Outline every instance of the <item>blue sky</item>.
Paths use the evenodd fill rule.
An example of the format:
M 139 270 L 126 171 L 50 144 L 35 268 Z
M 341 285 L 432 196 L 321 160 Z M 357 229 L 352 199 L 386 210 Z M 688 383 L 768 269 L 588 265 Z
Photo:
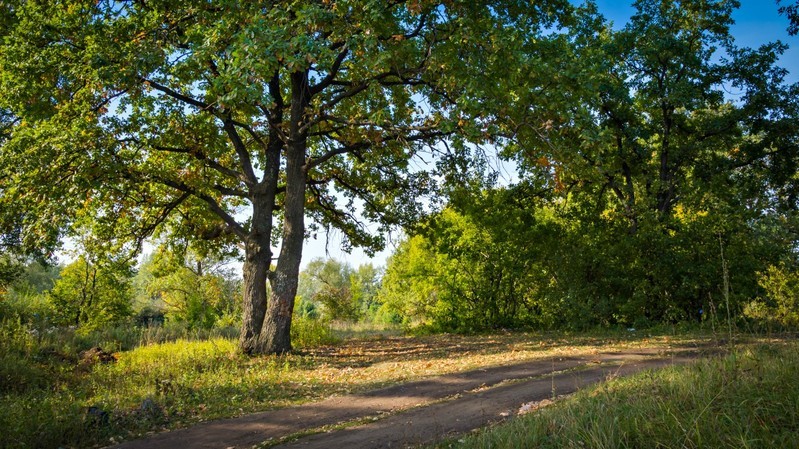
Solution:
M 778 6 L 775 0 L 740 0 L 741 7 L 732 14 L 735 23 L 731 28 L 737 47 L 755 47 L 778 40 L 790 46 L 780 59 L 780 65 L 790 71 L 786 81 L 790 83 L 799 82 L 799 36 L 789 36 L 787 32 L 788 22 L 786 18 L 778 13 Z M 393 246 L 390 242 L 387 249 L 371 260 L 362 251 L 355 249 L 350 255 L 340 250 L 341 242 L 340 234 L 333 231 L 327 246 L 323 235 L 319 235 L 319 240 L 306 242 L 303 257 L 303 266 L 313 259 L 320 257 L 330 257 L 349 262 L 353 267 L 370 262 L 376 265 L 384 265 L 386 259 L 393 251 Z M 596 0 L 600 11 L 606 18 L 614 23 L 614 27 L 622 28 L 634 11 L 631 0 Z M 397 235 L 393 238 L 395 241 L 401 236 Z M 795 0 L 782 0 L 789 3 Z
M 778 13 L 778 5 L 775 0 L 740 0 L 741 6 L 733 14 L 734 24 L 731 28 L 731 32 L 738 47 L 749 47 L 756 48 L 769 42 L 780 41 L 789 45 L 789 49 L 785 52 L 780 60 L 780 65 L 791 71 L 786 80 L 790 83 L 799 82 L 799 36 L 789 36 L 787 32 L 788 22 L 787 18 Z M 613 22 L 615 28 L 622 28 L 634 12 L 631 0 L 595 0 L 601 13 L 609 20 Z M 791 4 L 796 0 L 783 0 L 783 4 Z

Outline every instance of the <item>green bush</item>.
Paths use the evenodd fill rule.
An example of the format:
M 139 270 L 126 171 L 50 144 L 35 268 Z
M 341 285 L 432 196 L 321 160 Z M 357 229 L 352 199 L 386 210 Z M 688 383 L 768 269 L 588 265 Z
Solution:
M 295 316 L 292 321 L 291 332 L 291 338 L 294 346 L 300 348 L 304 348 L 334 344 L 338 342 L 328 321 L 299 316 Z
M 795 270 L 791 270 L 784 265 L 768 267 L 766 272 L 760 273 L 759 282 L 765 293 L 765 297 L 761 297 L 747 304 L 744 310 L 744 315 L 758 323 L 770 328 L 795 329 L 799 328 L 799 273 Z

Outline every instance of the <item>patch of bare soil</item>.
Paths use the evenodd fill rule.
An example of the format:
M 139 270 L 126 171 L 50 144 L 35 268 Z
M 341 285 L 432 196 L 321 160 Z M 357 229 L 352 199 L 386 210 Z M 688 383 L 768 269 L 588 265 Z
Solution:
M 114 446 L 120 449 L 173 449 L 179 447 L 206 448 L 246 448 L 266 443 L 269 447 L 329 448 L 334 447 L 385 448 L 405 447 L 434 441 L 442 437 L 464 433 L 515 416 L 524 405 L 571 393 L 582 387 L 616 376 L 624 376 L 641 370 L 689 362 L 700 354 L 696 349 L 685 348 L 666 353 L 661 349 L 642 349 L 638 348 L 578 357 L 562 357 L 533 360 L 431 378 L 358 394 L 333 397 L 322 401 L 235 418 L 202 423 L 189 428 L 167 432 Z

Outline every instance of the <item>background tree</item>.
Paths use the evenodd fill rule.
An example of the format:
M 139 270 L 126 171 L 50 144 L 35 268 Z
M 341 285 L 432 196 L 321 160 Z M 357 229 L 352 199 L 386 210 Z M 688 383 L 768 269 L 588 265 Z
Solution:
M 307 215 L 319 226 L 341 228 L 349 244 L 378 248 L 382 238 L 368 233 L 362 219 L 394 226 L 419 212 L 419 198 L 430 191 L 431 179 L 409 162 L 441 139 L 455 134 L 482 141 L 488 136 L 478 106 L 469 102 L 471 91 L 504 84 L 502 79 L 481 79 L 485 66 L 507 64 L 519 42 L 533 42 L 554 24 L 568 4 L 559 0 L 535 3 L 507 0 L 487 2 L 380 1 L 324 2 L 123 2 L 86 0 L 38 3 L 21 1 L 8 3 L 3 16 L 4 50 L 0 56 L 0 106 L 17 118 L 0 154 L 0 204 L 27 211 L 23 216 L 3 217 L 21 227 L 22 240 L 29 248 L 54 245 L 76 216 L 92 218 L 99 236 L 134 242 L 133 249 L 150 234 L 215 239 L 218 245 L 238 243 L 244 251 L 243 321 L 239 347 L 246 353 L 283 352 L 291 349 L 289 330 L 305 232 Z M 361 205 L 361 219 L 350 213 L 346 203 Z
M 358 306 L 358 315 L 364 319 L 375 321 L 375 316 L 381 305 L 377 299 L 377 292 L 380 290 L 382 273 L 381 269 L 369 263 L 361 265 L 350 274 L 350 290 L 352 297 L 352 302 Z
M 551 246 L 561 236 L 547 214 L 551 213 L 535 188 L 525 183 L 507 187 L 491 187 L 476 183 L 471 187 L 452 192 L 450 206 L 417 228 L 417 234 L 402 244 L 388 262 L 379 300 L 385 302 L 385 309 L 438 330 L 469 332 L 491 329 L 529 326 L 548 327 L 561 323 L 552 317 L 559 315 L 558 302 L 547 304 L 542 301 L 551 282 L 545 255 L 553 253 Z
M 160 311 L 168 320 L 186 323 L 189 328 L 211 328 L 221 321 L 234 322 L 232 315 L 238 310 L 236 297 L 239 293 L 239 284 L 230 271 L 225 268 L 225 263 L 208 256 L 204 257 L 191 251 L 174 251 L 162 245 L 141 267 L 134 281 L 138 291 L 139 305 L 145 313 Z
M 304 315 L 315 317 L 320 316 L 326 319 L 357 321 L 371 318 L 379 305 L 374 301 L 380 282 L 378 271 L 370 264 L 362 265 L 354 270 L 348 263 L 339 261 L 335 259 L 318 259 L 311 260 L 300 275 L 298 294 Z
M 446 330 L 513 323 L 580 328 L 602 325 L 646 326 L 652 323 L 702 319 L 713 311 L 738 316 L 749 300 L 763 293 L 759 274 L 774 265 L 794 266 L 796 256 L 797 160 L 797 87 L 784 84 L 785 71 L 775 64 L 785 46 L 776 42 L 755 50 L 736 47 L 728 28 L 736 2 L 718 1 L 689 2 L 637 1 L 635 14 L 624 28 L 615 32 L 590 4 L 581 9 L 570 31 L 526 52 L 527 61 L 517 83 L 482 100 L 508 139 L 503 151 L 520 169 L 520 181 L 503 188 L 478 169 L 457 179 L 466 187 L 449 189 L 449 207 L 429 222 L 388 262 L 383 290 L 387 304 L 398 304 L 391 297 L 407 289 L 409 301 L 425 304 L 422 315 Z
M 381 305 L 377 315 L 384 321 L 409 325 L 433 324 L 433 312 L 436 306 L 441 286 L 437 278 L 438 268 L 446 264 L 444 257 L 434 252 L 429 243 L 422 235 L 413 235 L 400 242 L 393 254 L 388 258 L 386 269 L 377 298 Z
M 84 331 L 94 330 L 104 325 L 122 321 L 131 315 L 132 293 L 130 287 L 130 269 L 123 264 L 91 261 L 86 256 L 81 256 L 61 270 L 61 276 L 49 293 L 49 299 L 53 306 L 55 320 L 58 324 L 73 325 Z
M 23 272 L 23 266 L 15 259 L 4 254 L 0 254 L 0 297 L 3 297 L 7 293 L 10 286 L 18 279 L 19 279 Z
M 589 5 L 567 39 L 559 42 L 564 57 L 543 65 L 531 52 L 531 63 L 540 71 L 552 70 L 553 89 L 527 89 L 505 122 L 518 141 L 507 149 L 522 169 L 524 177 L 546 187 L 557 199 L 555 211 L 565 220 L 560 248 L 566 253 L 551 260 L 555 282 L 562 285 L 563 299 L 588 306 L 585 314 L 613 322 L 694 319 L 725 295 L 724 280 L 732 282 L 732 308 L 758 293 L 757 272 L 790 254 L 797 236 L 780 223 L 790 223 L 796 204 L 794 173 L 797 161 L 797 87 L 784 84 L 785 70 L 775 64 L 785 45 L 776 42 L 755 50 L 736 47 L 729 28 L 736 2 L 724 1 L 681 2 L 644 0 L 635 2 L 636 12 L 624 28 L 614 32 Z M 732 87 L 736 98 L 727 95 Z
M 794 2 L 796 3 L 780 6 L 779 12 L 787 17 L 789 21 L 788 32 L 792 35 L 796 35 L 799 31 L 799 2 Z M 777 0 L 778 4 L 782 3 L 781 0 Z
M 745 305 L 744 314 L 747 318 L 753 319 L 759 324 L 766 324 L 770 330 L 775 327 L 779 329 L 796 329 L 799 325 L 799 272 L 795 266 L 791 267 L 784 264 L 777 266 L 769 266 L 765 272 L 759 273 L 759 282 L 764 294 Z
M 34 260 L 24 264 L 18 262 L 20 266 L 20 272 L 17 280 L 13 283 L 12 288 L 14 291 L 22 294 L 30 293 L 31 294 L 40 294 L 48 291 L 53 288 L 55 283 L 60 277 L 61 266 L 49 263 L 44 263 Z

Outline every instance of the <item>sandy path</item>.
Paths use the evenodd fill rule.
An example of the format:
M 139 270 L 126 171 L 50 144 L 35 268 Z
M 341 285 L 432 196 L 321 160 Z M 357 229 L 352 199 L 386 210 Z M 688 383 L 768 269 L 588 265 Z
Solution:
M 279 447 L 326 448 L 346 447 L 369 448 L 399 447 L 433 441 L 441 436 L 462 433 L 514 415 L 523 403 L 549 398 L 554 394 L 568 394 L 586 385 L 601 381 L 612 375 L 625 375 L 645 369 L 687 362 L 696 357 L 696 352 L 684 350 L 666 355 L 654 349 L 636 349 L 586 356 L 541 359 L 441 376 L 364 393 L 334 397 L 318 402 L 253 414 L 237 418 L 213 421 L 128 442 L 115 446 L 120 449 L 247 448 L 271 439 L 277 439 L 301 432 L 307 433 L 322 427 L 354 421 L 373 420 L 367 424 L 354 425 L 337 431 L 313 434 Z

